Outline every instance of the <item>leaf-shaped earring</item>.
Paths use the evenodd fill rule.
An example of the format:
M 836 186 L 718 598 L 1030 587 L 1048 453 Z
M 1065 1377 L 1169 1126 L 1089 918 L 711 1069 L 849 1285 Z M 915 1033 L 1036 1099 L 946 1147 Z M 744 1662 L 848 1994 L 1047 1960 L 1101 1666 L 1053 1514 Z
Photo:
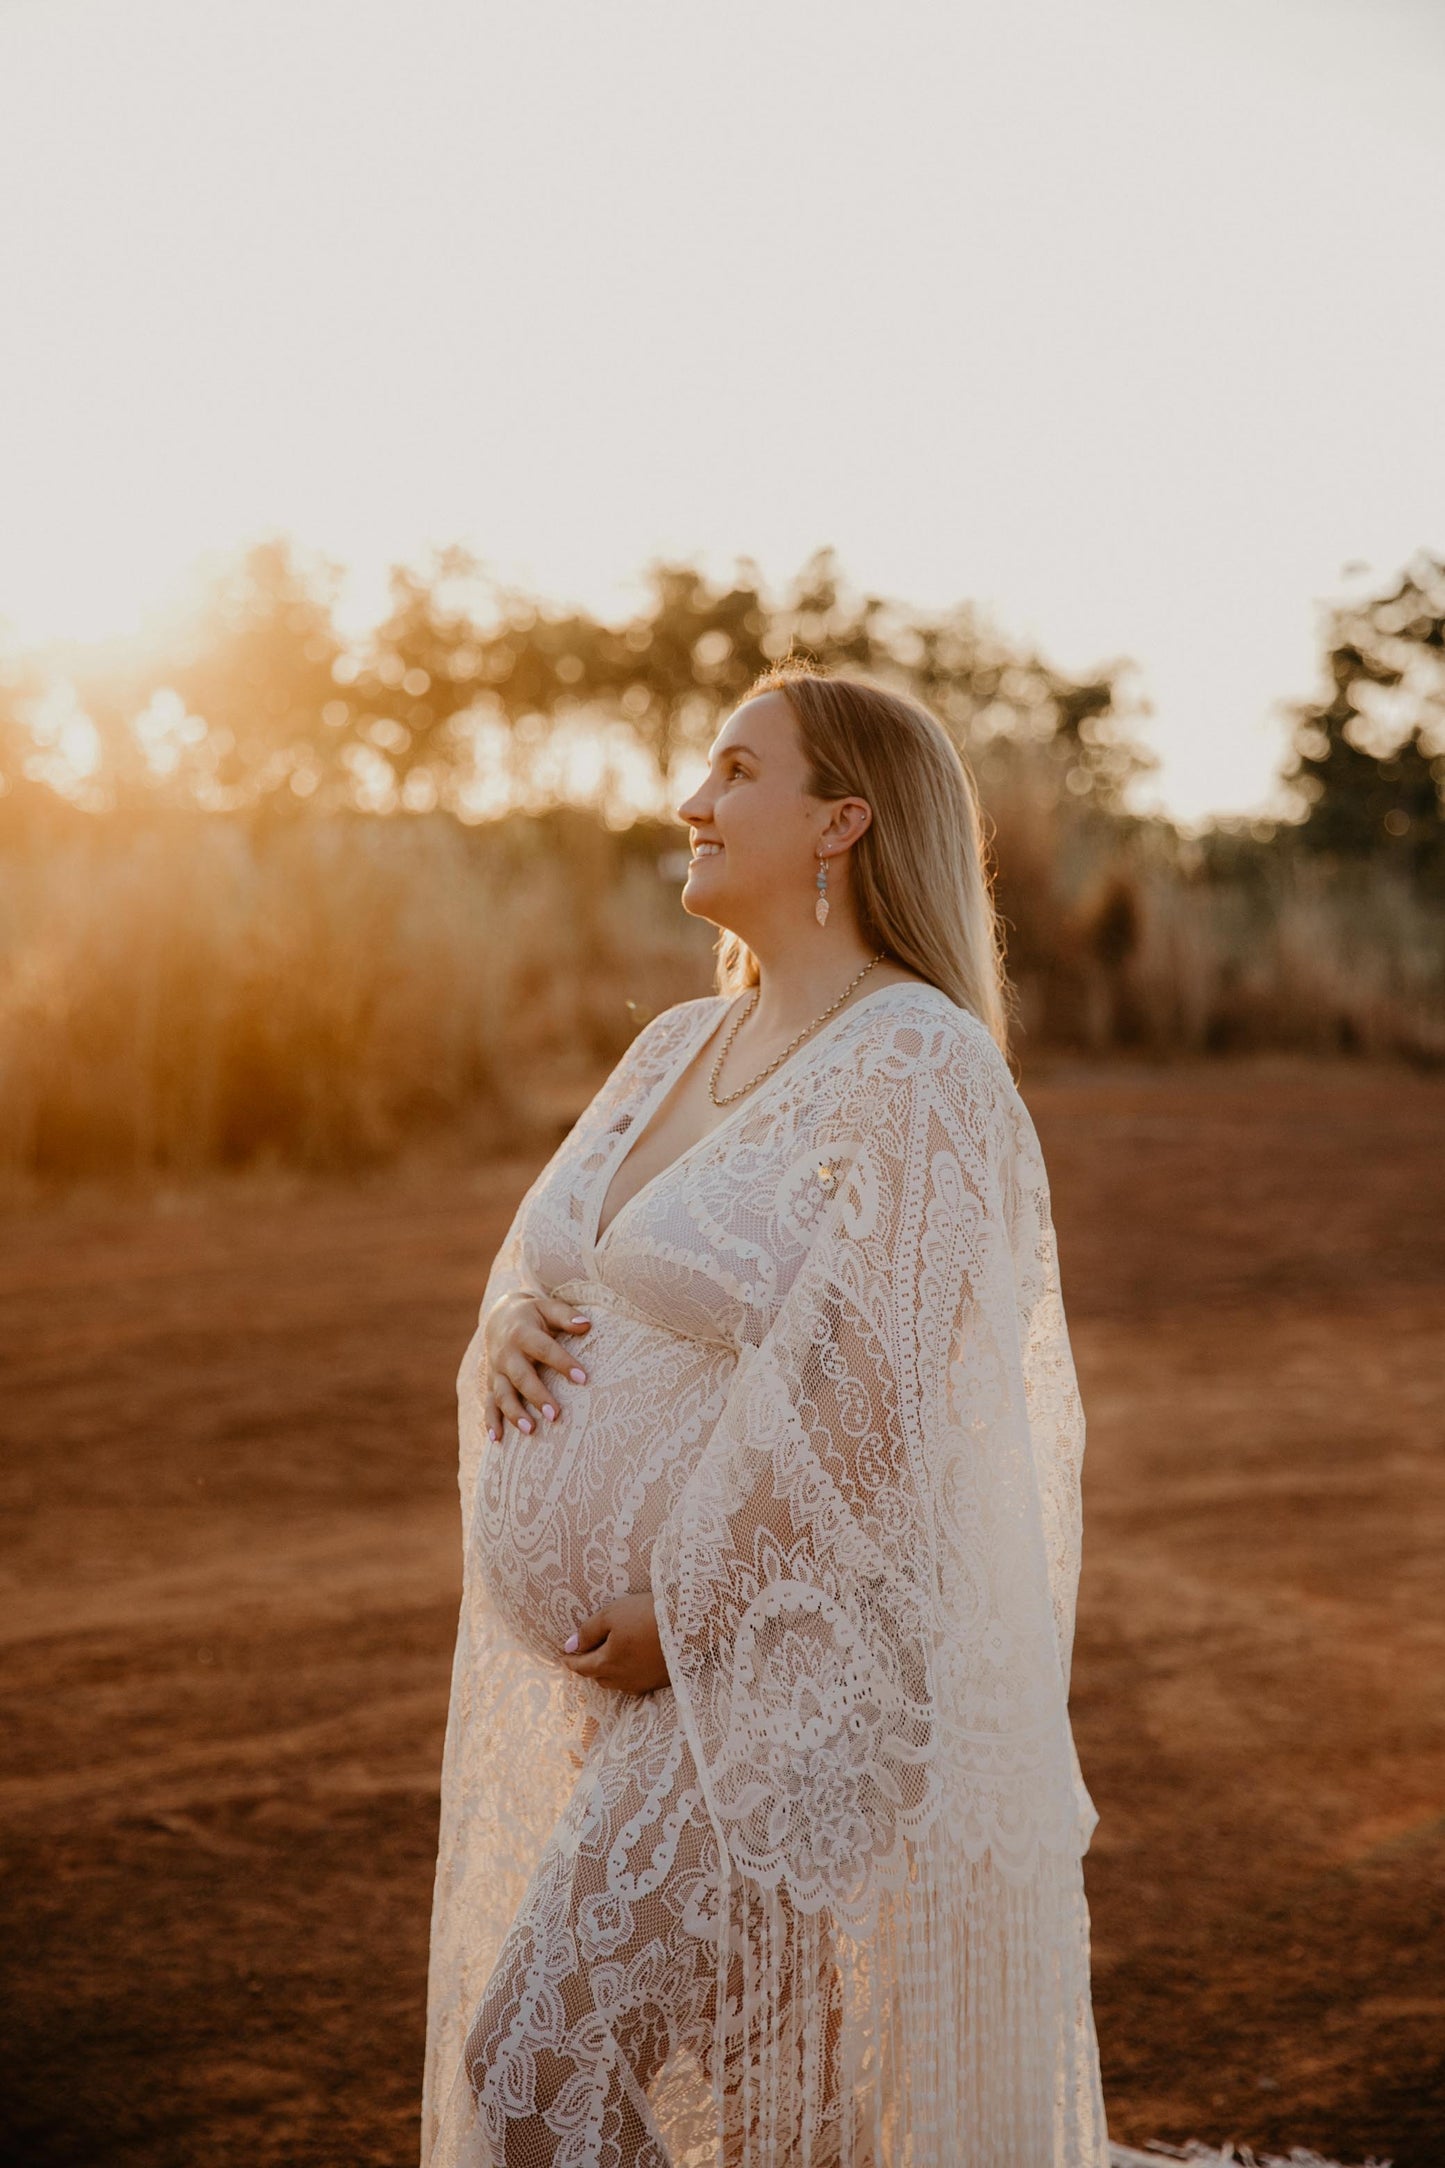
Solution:
M 827 870 L 825 857 L 820 853 L 818 857 L 818 872 L 816 877 L 817 899 L 815 903 L 815 916 L 820 927 L 826 925 L 829 909 L 827 894 Z

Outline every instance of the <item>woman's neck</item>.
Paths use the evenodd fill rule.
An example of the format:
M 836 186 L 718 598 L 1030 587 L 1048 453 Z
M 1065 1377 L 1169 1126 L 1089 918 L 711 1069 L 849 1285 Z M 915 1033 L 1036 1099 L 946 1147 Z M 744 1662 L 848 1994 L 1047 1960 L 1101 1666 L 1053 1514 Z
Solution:
M 877 953 L 855 935 L 828 941 L 816 927 L 817 940 L 780 944 L 761 953 L 755 950 L 759 968 L 758 998 L 747 1025 L 749 1035 L 759 1039 L 796 1032 L 834 1002 Z M 881 974 L 894 975 L 885 962 L 874 964 L 856 991 L 861 994 L 879 980 Z

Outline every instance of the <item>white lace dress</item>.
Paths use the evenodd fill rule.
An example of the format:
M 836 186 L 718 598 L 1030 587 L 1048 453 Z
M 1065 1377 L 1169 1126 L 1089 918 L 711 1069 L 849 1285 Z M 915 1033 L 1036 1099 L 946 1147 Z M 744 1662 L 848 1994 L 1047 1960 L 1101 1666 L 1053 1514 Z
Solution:
M 1104 2168 L 1108 2155 L 1092 2016 L 1081 1858 L 1095 1823 L 1067 1720 L 1084 1428 L 1064 1321 L 1044 1170 L 1030 1118 L 986 1029 L 936 988 L 905 983 L 876 989 L 845 1010 L 597 1230 L 615 1168 L 729 1005 L 719 996 L 680 1004 L 648 1024 L 521 1202 L 482 1299 L 528 1285 L 586 1310 L 585 1387 L 551 1375 L 562 1420 L 490 1443 L 480 1429 L 480 1322 L 458 1373 L 465 1575 L 445 1757 L 429 1998 L 423 2168 L 1083 2168 Z M 637 1698 L 574 1677 L 557 1655 L 571 1628 L 613 1595 L 652 1590 L 672 1685 Z

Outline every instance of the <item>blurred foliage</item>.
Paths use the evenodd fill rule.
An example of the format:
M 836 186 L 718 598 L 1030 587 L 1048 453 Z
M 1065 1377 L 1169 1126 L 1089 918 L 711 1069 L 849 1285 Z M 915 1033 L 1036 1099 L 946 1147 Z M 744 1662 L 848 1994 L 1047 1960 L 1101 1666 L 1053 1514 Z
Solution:
M 90 811 L 186 801 L 216 812 L 261 804 L 482 814 L 598 795 L 585 761 L 572 788 L 556 759 L 560 734 L 608 740 L 625 751 L 615 815 L 667 808 L 678 794 L 679 762 L 698 755 L 762 668 L 787 653 L 862 671 L 921 695 L 975 758 L 997 740 L 1032 746 L 1078 799 L 1113 807 L 1154 761 L 1132 732 L 1147 707 L 1128 692 L 1126 660 L 1079 682 L 1005 639 L 966 603 L 932 618 L 844 588 L 830 550 L 819 550 L 773 604 L 744 559 L 731 583 L 715 583 L 692 565 L 655 561 L 643 574 L 644 603 L 625 623 L 607 624 L 583 612 L 556 612 L 490 581 L 478 561 L 457 547 L 391 573 L 391 610 L 365 641 L 348 648 L 335 628 L 337 568 L 306 571 L 285 541 L 261 543 L 213 583 L 204 601 L 159 649 L 72 658 L 64 682 L 91 723 L 98 755 L 53 784 Z M 35 778 L 36 750 L 18 727 L 0 738 L 0 789 L 9 798 Z
M 1325 664 L 1328 692 L 1313 702 L 1294 705 L 1294 758 L 1287 777 L 1305 812 L 1297 840 L 1304 850 L 1345 861 L 1380 860 L 1445 894 L 1445 562 L 1422 551 L 1393 585 L 1361 601 L 1337 605 L 1330 611 Z
M 36 662 L 14 649 L 0 651 L 0 785 L 8 826 L 12 832 L 42 819 L 57 795 L 39 777 L 42 756 L 31 719 L 44 696 L 45 685 Z
M 714 929 L 678 909 L 677 827 L 648 819 L 614 831 L 578 807 L 467 825 L 440 811 L 392 820 L 346 810 L 300 820 L 158 808 L 129 820 L 75 819 L 43 852 L 0 851 L 0 1173 L 13 1182 L 276 1162 L 335 1169 L 376 1163 L 421 1138 L 478 1158 L 508 1147 L 533 1153 L 569 1123 L 644 1020 L 711 987 Z M 1025 1072 L 1040 1049 L 1134 1050 L 1140 1058 L 1284 1048 L 1445 1062 L 1445 922 L 1393 875 L 1365 863 L 1347 875 L 1302 853 L 1274 853 L 1257 883 L 1219 881 L 1181 855 L 1164 824 L 1088 822 L 1022 770 L 990 806 L 1012 914 L 1008 956 L 1021 1010 L 1013 1048 Z
M 35 655 L 0 646 L 0 1167 L 16 1178 L 247 1163 L 365 1164 L 438 1127 L 486 1152 L 564 1127 L 646 1016 L 710 986 L 714 930 L 677 909 L 680 831 L 670 813 L 713 732 L 766 664 L 790 653 L 867 674 L 922 696 L 965 750 L 980 785 L 1024 1065 L 1039 1048 L 1212 1053 L 1278 1047 L 1445 1062 L 1445 853 L 1442 653 L 1445 565 L 1421 556 L 1393 586 L 1330 613 L 1319 697 L 1296 705 L 1281 817 L 1217 818 L 1197 837 L 1131 807 L 1131 786 L 1150 771 L 1126 660 L 1074 680 L 1005 638 L 966 603 L 931 618 L 845 587 L 825 550 L 771 603 L 747 560 L 722 584 L 683 564 L 653 563 L 633 615 L 613 625 L 497 587 L 461 549 L 394 571 L 383 620 L 354 641 L 338 630 L 338 568 L 306 566 L 279 540 L 249 551 L 160 640 Z
M 864 672 L 925 699 L 969 756 L 986 798 L 1027 771 L 1046 800 L 1127 824 L 1134 786 L 1157 764 L 1136 733 L 1151 708 L 1134 693 L 1126 657 L 1074 679 L 1003 634 L 966 601 L 933 616 L 846 587 L 831 550 L 818 550 L 774 602 L 746 558 L 724 583 L 685 563 L 654 561 L 642 575 L 643 602 L 621 623 L 554 609 L 494 582 L 476 558 L 456 547 L 391 572 L 389 611 L 362 639 L 347 642 L 336 627 L 339 567 L 303 564 L 286 540 L 262 542 L 213 579 L 201 601 L 161 639 L 39 656 L 0 648 L 0 837 L 19 837 L 66 804 L 92 813 L 183 805 L 208 811 L 449 811 L 469 821 L 566 802 L 591 806 L 615 826 L 672 807 L 717 726 L 769 662 L 790 654 Z M 1215 875 L 1259 879 L 1259 846 L 1287 847 L 1336 862 L 1379 861 L 1439 892 L 1445 881 L 1445 563 L 1421 552 L 1392 585 L 1330 609 L 1323 637 L 1322 694 L 1290 705 L 1293 753 L 1282 780 L 1288 808 L 1277 821 L 1217 819 L 1199 841 Z

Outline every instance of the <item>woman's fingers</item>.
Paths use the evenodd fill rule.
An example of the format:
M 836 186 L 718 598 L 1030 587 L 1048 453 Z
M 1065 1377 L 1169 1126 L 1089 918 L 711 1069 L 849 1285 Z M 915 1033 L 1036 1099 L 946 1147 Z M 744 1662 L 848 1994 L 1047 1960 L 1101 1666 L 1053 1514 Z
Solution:
M 521 1399 L 530 1403 L 546 1421 L 550 1422 L 556 1419 L 558 1412 L 556 1396 L 546 1388 L 537 1372 L 519 1349 L 510 1352 L 501 1362 L 501 1372 Z
M 527 1408 L 504 1368 L 499 1366 L 491 1372 L 483 1402 L 483 1416 L 488 1433 L 495 1439 L 507 1421 L 524 1431 L 531 1432 L 537 1427 L 538 1416 Z M 546 1399 L 544 1392 L 540 1397 Z
M 518 1343 L 535 1363 L 545 1363 L 578 1384 L 587 1382 L 585 1371 L 578 1361 L 575 1351 L 537 1326 L 518 1331 Z M 569 1307 L 551 1298 L 542 1298 L 535 1305 L 537 1316 L 556 1330 L 581 1332 L 590 1328 L 590 1321 Z
M 582 1621 L 563 1645 L 564 1654 L 570 1655 L 585 1654 L 600 1647 L 611 1631 L 610 1607 L 604 1607 L 601 1611 Z
M 668 1682 L 668 1674 L 659 1652 L 650 1649 L 636 1631 L 626 1597 L 574 1631 L 562 1648 L 562 1660 L 573 1673 L 620 1692 L 644 1694 Z
M 587 1373 L 572 1349 L 543 1329 L 548 1323 L 561 1332 L 580 1332 L 590 1329 L 590 1319 L 574 1308 L 547 1296 L 533 1299 L 530 1317 L 525 1314 L 511 1323 L 502 1346 L 497 1348 L 483 1413 L 488 1433 L 496 1437 L 507 1420 L 528 1434 L 541 1422 L 554 1422 L 562 1417 L 557 1395 L 544 1384 L 539 1369 L 547 1366 L 578 1384 L 588 1383 Z
M 584 1314 L 553 1298 L 545 1297 L 539 1299 L 536 1304 L 537 1311 L 553 1329 L 581 1334 L 590 1328 L 590 1319 Z
M 503 1421 L 510 1421 L 520 1429 L 530 1431 L 535 1427 L 533 1417 L 529 1414 L 503 1374 L 498 1373 L 494 1385 L 494 1391 Z
M 614 1683 L 617 1647 L 610 1625 L 601 1622 L 606 1614 L 598 1614 L 595 1619 L 583 1622 L 563 1645 L 563 1659 L 574 1673 L 607 1684 Z
M 495 1443 L 507 1421 L 526 1433 L 536 1429 L 536 1418 L 524 1405 L 503 1371 L 498 1370 L 493 1376 L 482 1404 L 483 1419 L 488 1434 Z
M 545 1364 L 578 1384 L 587 1382 L 585 1372 L 571 1350 L 538 1328 L 534 1328 L 527 1333 L 518 1335 L 517 1344 L 520 1350 L 529 1357 L 534 1365 Z
M 556 1396 L 543 1382 L 540 1373 L 542 1367 L 549 1367 L 579 1384 L 587 1383 L 586 1373 L 569 1349 L 536 1326 L 518 1328 L 502 1358 L 502 1367 L 519 1395 L 530 1403 L 546 1421 L 556 1420 L 560 1413 Z

